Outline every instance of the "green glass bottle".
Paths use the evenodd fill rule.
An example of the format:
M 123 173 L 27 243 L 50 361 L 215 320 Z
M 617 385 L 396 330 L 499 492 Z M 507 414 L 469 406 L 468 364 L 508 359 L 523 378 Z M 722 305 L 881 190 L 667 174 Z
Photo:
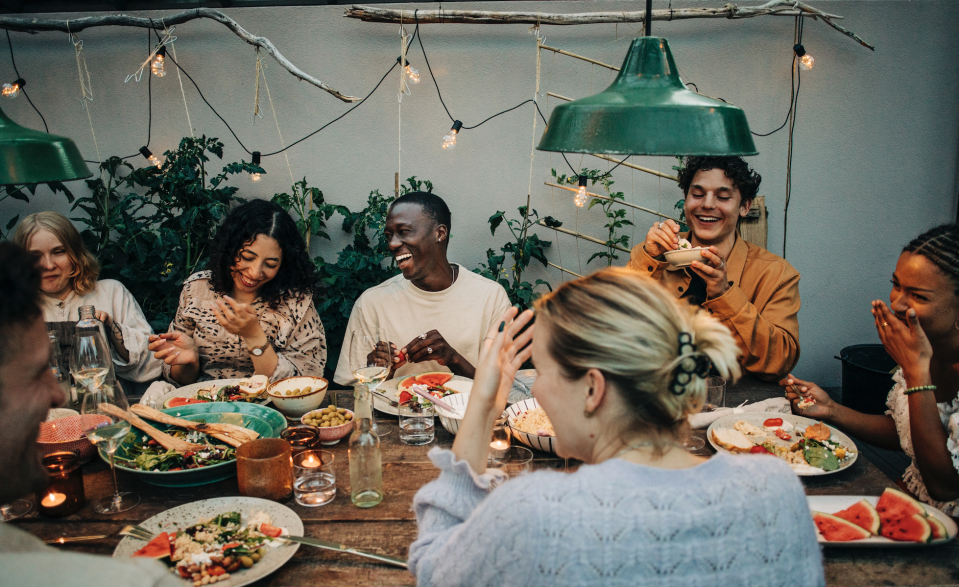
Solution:
M 355 403 L 354 408 L 354 429 L 350 437 L 348 450 L 352 501 L 357 507 L 368 508 L 379 504 L 383 498 L 382 459 L 379 440 L 372 428 L 371 394 L 367 386 L 360 384 L 354 388 Z

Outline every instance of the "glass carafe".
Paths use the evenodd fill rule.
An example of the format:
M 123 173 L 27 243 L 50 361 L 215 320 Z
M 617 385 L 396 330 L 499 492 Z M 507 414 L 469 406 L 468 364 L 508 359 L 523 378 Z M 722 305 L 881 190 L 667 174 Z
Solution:
M 381 502 L 384 497 L 382 471 L 382 459 L 379 439 L 372 427 L 371 394 L 368 386 L 360 384 L 355 387 L 354 430 L 351 435 L 348 448 L 351 491 L 351 499 L 355 506 L 366 508 L 373 507 Z

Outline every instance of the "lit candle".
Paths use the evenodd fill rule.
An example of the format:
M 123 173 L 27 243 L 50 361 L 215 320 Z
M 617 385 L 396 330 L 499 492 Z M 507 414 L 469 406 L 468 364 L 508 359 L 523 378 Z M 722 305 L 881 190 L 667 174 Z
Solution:
M 313 455 L 309 455 L 301 464 L 302 467 L 311 468 L 318 468 L 321 464 L 320 460 L 315 458 Z
M 47 508 L 52 508 L 60 505 L 64 503 L 66 499 L 66 495 L 62 493 L 55 493 L 51 492 L 42 500 L 41 505 Z
M 495 451 L 504 451 L 510 448 L 510 442 L 503 440 L 495 440 L 490 443 L 491 450 Z

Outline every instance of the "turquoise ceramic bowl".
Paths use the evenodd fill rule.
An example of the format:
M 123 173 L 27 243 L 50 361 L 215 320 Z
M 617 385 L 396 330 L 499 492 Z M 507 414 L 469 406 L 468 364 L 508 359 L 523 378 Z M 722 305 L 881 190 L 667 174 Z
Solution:
M 211 423 L 224 423 L 240 425 L 255 431 L 263 438 L 279 438 L 280 432 L 288 426 L 285 417 L 277 411 L 258 404 L 245 402 L 213 402 L 207 403 L 193 404 L 162 410 L 165 414 L 193 421 L 201 420 Z M 134 476 L 149 484 L 167 487 L 189 487 L 213 483 L 236 476 L 236 460 L 221 464 L 188 470 L 159 472 L 138 470 L 127 468 L 117 461 L 117 469 Z M 122 457 L 126 456 L 129 445 L 123 442 L 117 449 L 117 455 Z M 170 426 L 146 420 L 161 431 L 169 430 Z M 102 449 L 98 452 L 104 461 L 109 462 L 109 456 Z M 134 428 L 135 433 L 145 435 L 145 433 Z

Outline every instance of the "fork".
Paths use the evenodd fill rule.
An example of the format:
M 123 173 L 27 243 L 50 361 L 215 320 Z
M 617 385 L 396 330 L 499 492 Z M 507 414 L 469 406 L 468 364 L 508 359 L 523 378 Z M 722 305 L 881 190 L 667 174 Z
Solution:
M 121 536 L 127 536 L 146 541 L 150 541 L 155 537 L 154 534 L 142 527 L 135 525 L 128 525 L 122 528 L 118 534 Z
M 399 403 L 391 399 L 386 395 L 374 390 L 371 390 L 371 394 L 372 393 L 383 400 L 389 403 L 390 407 L 398 407 Z

